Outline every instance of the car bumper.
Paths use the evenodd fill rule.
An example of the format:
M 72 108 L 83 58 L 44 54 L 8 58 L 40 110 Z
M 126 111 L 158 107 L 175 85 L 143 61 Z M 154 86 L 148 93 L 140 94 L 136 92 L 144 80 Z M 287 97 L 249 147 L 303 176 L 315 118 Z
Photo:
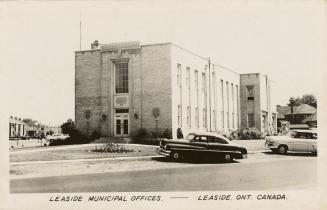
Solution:
M 277 149 L 278 147 L 278 145 L 273 143 L 267 143 L 266 141 L 265 146 L 266 147 L 270 149 Z
M 161 148 L 157 148 L 156 151 L 158 154 L 162 155 L 167 157 L 170 156 L 171 151 L 165 150 Z

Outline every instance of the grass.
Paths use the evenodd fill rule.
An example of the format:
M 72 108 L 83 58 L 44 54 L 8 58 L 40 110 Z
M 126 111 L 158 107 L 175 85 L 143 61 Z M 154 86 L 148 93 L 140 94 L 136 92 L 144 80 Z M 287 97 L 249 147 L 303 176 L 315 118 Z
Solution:
M 70 148 L 68 149 L 64 147 L 61 149 L 41 151 L 39 150 L 34 152 L 20 153 L 10 153 L 10 162 L 36 161 L 44 161 L 63 160 L 86 159 L 104 158 L 123 157 L 136 157 L 147 156 L 158 155 L 155 151 L 156 147 L 143 146 L 127 145 L 124 147 L 135 150 L 132 152 L 114 153 L 94 152 L 91 151 L 97 147 L 93 144 L 85 147 L 79 148 Z

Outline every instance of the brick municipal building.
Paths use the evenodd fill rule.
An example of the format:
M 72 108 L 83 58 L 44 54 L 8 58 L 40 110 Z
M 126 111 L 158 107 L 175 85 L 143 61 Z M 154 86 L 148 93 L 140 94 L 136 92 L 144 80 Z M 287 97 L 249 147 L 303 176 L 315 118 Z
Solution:
M 242 128 L 254 127 L 263 132 L 271 132 L 276 131 L 277 122 L 276 117 L 276 107 L 271 97 L 272 87 L 267 75 L 263 75 L 259 73 L 239 74 L 179 46 L 172 43 L 165 43 L 142 45 L 138 42 L 130 42 L 106 44 L 100 44 L 96 41 L 91 44 L 91 50 L 75 51 L 75 120 L 77 128 L 82 132 L 89 135 L 95 131 L 100 132 L 102 137 L 130 137 L 136 134 L 140 128 L 145 128 L 148 132 L 156 130 L 156 122 L 160 133 L 168 129 L 176 139 L 176 129 L 181 128 L 185 136 L 189 131 L 197 131 L 228 132 Z

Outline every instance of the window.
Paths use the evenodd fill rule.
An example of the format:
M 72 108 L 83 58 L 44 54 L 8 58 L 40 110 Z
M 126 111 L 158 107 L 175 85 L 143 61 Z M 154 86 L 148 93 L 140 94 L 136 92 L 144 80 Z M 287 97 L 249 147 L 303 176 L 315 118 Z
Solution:
M 188 106 L 187 109 L 187 123 L 188 127 L 191 127 L 191 113 L 190 106 Z
M 116 63 L 115 66 L 115 93 L 128 93 L 128 63 L 126 62 L 124 63 Z
M 232 82 L 231 87 L 231 91 L 232 97 L 231 95 L 232 99 L 232 128 L 236 127 L 235 126 L 235 122 L 234 109 L 234 87 Z
M 224 128 L 224 91 L 223 84 L 223 80 L 219 81 L 221 82 L 221 120 L 222 128 Z
M 205 94 L 206 92 L 206 78 L 205 73 L 202 73 L 202 90 Z
M 227 103 L 227 128 L 229 128 L 230 124 L 230 120 L 229 117 L 230 119 L 229 113 L 230 115 L 229 110 L 229 84 L 230 83 L 226 82 L 226 93 L 227 99 L 226 97 Z
M 195 73 L 194 81 L 195 83 L 195 90 L 198 91 L 198 70 L 195 70 L 194 74 Z
M 195 119 L 196 127 L 199 128 L 199 111 L 197 107 L 195 109 Z
M 177 86 L 180 87 L 181 85 L 181 64 L 177 64 Z
M 254 87 L 252 86 L 247 86 L 246 89 L 247 87 L 246 91 L 247 89 L 247 100 L 252 101 L 250 100 L 254 100 Z
M 238 129 L 239 125 L 239 111 L 238 113 L 239 107 L 239 96 L 238 89 L 238 85 L 236 85 L 236 118 L 237 120 L 236 121 L 237 125 L 236 125 Z
M 186 84 L 188 89 L 190 89 L 190 69 L 188 66 L 186 69 Z
M 248 114 L 247 117 L 247 127 L 254 127 L 255 126 L 254 115 L 255 114 Z
M 182 127 L 182 112 L 181 105 L 178 105 L 178 126 L 181 127 Z
M 207 115 L 205 107 L 203 110 L 203 128 L 206 128 L 207 122 L 206 123 L 207 119 Z
M 207 137 L 205 136 L 196 136 L 194 139 L 195 142 L 203 142 L 207 143 Z

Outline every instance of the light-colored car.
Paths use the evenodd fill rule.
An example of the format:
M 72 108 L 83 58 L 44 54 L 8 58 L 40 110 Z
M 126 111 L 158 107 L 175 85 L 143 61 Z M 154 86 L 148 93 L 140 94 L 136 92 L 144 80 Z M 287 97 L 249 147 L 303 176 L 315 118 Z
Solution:
M 274 152 L 277 152 L 281 154 L 285 154 L 289 151 L 300 152 L 306 152 L 317 153 L 317 131 L 313 130 L 291 130 L 289 133 L 283 136 L 268 136 L 264 139 L 266 139 L 265 146 L 269 148 Z
M 54 135 L 50 135 L 46 136 L 46 140 L 48 141 L 55 140 L 64 140 L 68 138 L 70 136 L 66 134 L 52 134 Z

